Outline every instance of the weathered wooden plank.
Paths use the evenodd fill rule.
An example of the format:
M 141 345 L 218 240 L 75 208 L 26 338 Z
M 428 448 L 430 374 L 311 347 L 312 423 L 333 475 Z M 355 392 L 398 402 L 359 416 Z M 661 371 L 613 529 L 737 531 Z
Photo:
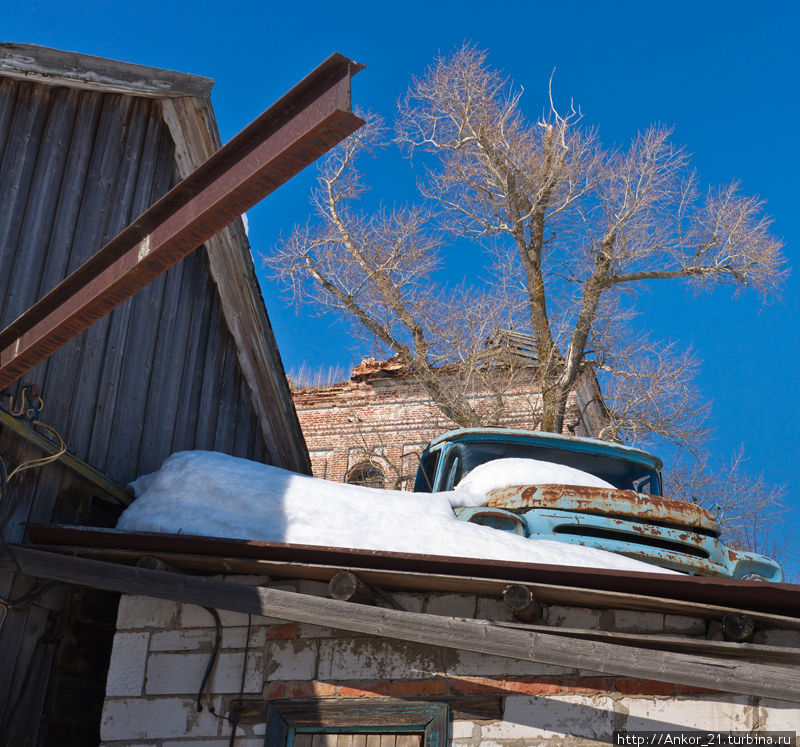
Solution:
M 263 575 L 278 579 L 300 578 L 328 582 L 340 570 L 353 570 L 369 585 L 401 590 L 434 591 L 477 594 L 500 597 L 510 581 L 504 579 L 397 571 L 280 561 L 259 560 L 226 555 L 195 555 L 148 550 L 148 554 L 159 558 L 181 570 L 200 573 L 229 573 Z M 785 616 L 746 609 L 621 592 L 612 592 L 560 585 L 528 584 L 542 602 L 578 606 L 660 612 L 693 616 L 705 619 L 721 619 L 726 613 L 743 611 L 762 624 L 787 629 L 800 630 L 800 618 Z M 135 564 L 143 552 L 134 550 L 48 545 L 48 549 L 87 557 Z
M 107 472 L 127 481 L 141 474 L 140 459 L 146 413 L 151 404 L 149 398 L 153 373 L 153 363 L 166 290 L 167 278 L 161 275 L 129 301 L 130 309 L 124 347 L 119 353 L 121 367 L 116 380 L 116 400 L 114 410 L 114 423 L 108 445 Z M 166 191 L 173 177 L 172 150 L 169 146 L 169 135 L 162 126 L 154 127 L 153 137 L 158 139 L 157 157 L 153 171 L 139 193 L 134 213 L 138 214 Z M 162 411 L 163 419 L 170 419 L 170 408 Z
M 9 129 L 9 125 L 15 108 L 17 90 L 18 92 L 19 85 L 16 81 L 8 79 L 0 78 L 0 152 L 4 151 Z
M 101 183 L 93 190 L 90 203 L 82 209 L 84 225 L 91 225 L 91 207 L 95 207 L 97 224 L 91 232 L 95 248 L 104 243 L 108 234 L 116 231 L 127 222 L 138 173 L 136 163 L 145 131 L 146 121 L 142 115 L 142 104 L 125 97 L 113 97 L 117 99 L 104 115 L 102 124 L 104 136 L 100 143 L 103 160 L 98 164 Z M 103 370 L 114 328 L 125 322 L 109 316 L 90 329 L 80 339 L 81 353 L 78 376 L 74 370 L 58 372 L 66 387 L 70 377 L 74 377 L 72 400 L 64 435 L 70 444 L 81 451 L 81 456 L 94 462 L 96 458 L 92 452 L 92 434 L 97 421 L 110 414 L 110 408 L 97 409 L 97 404 L 102 398 L 106 383 L 103 379 Z M 108 449 L 108 441 L 102 433 L 98 441 L 104 440 L 104 447 Z M 106 472 L 106 464 L 102 458 L 97 461 Z
M 31 149 L 35 165 L 27 198 L 18 241 L 18 256 L 21 261 L 14 261 L 8 270 L 10 291 L 7 296 L 3 316 L 13 319 L 38 299 L 40 277 L 49 249 L 51 232 L 56 213 L 57 199 L 68 159 L 69 139 L 77 105 L 77 93 L 62 90 L 53 92 L 51 104 L 35 151 Z M 37 138 L 38 132 L 32 132 L 32 139 Z
M 128 593 L 140 594 L 252 614 L 320 625 L 374 635 L 616 675 L 644 678 L 717 690 L 800 702 L 800 683 L 793 668 L 715 659 L 709 657 L 653 650 L 508 628 L 482 621 L 460 619 L 365 606 L 278 590 L 244 586 L 232 583 L 63 556 L 18 546 L 15 551 L 24 572 L 46 578 Z
M 66 276 L 77 224 L 83 197 L 83 192 L 90 166 L 94 143 L 94 137 L 102 111 L 101 97 L 92 93 L 79 93 L 75 118 L 70 132 L 63 135 L 69 140 L 68 161 L 65 170 L 65 176 L 58 192 L 54 196 L 55 218 L 48 251 L 41 271 L 37 294 L 37 298 L 51 289 Z M 45 381 L 47 377 L 43 372 L 48 370 L 49 359 L 31 372 L 34 381 Z
M 238 388 L 236 384 L 236 373 L 237 363 L 234 339 L 225 334 L 223 361 L 219 378 L 220 392 L 217 403 L 217 415 L 213 447 L 215 451 L 233 454 L 235 445 L 236 413 L 238 401 Z
M 150 405 L 146 410 L 139 459 L 139 473 L 148 473 L 158 468 L 166 457 L 174 451 L 173 442 L 181 422 L 190 416 L 190 412 L 181 405 L 183 378 L 197 373 L 194 369 L 187 370 L 186 360 L 191 346 L 190 331 L 198 304 L 202 304 L 203 286 L 197 271 L 197 261 L 203 250 L 187 257 L 165 274 L 166 287 L 158 321 L 157 340 L 154 356 L 149 395 Z M 160 118 L 159 125 L 168 141 L 173 182 L 177 182 L 178 175 L 175 165 L 175 152 L 171 137 Z
M 11 384 L 27 371 L 158 276 L 239 215 L 364 123 L 350 112 L 350 77 L 361 67 L 340 55 L 333 55 L 208 160 L 38 302 L 0 332 L 0 359 L 0 384 Z
M 59 457 L 58 461 L 71 471 L 85 479 L 122 504 L 127 505 L 131 502 L 132 494 L 126 487 L 112 480 L 107 476 L 89 464 L 67 451 Z M 13 417 L 4 410 L 0 410 L 0 425 L 4 428 L 37 447 L 41 451 L 37 456 L 55 453 L 55 446 L 53 442 L 41 435 L 31 426 L 25 422 Z
M 41 607 L 34 605 L 25 610 L 10 610 L 0 633 L 0 648 L 4 653 L 3 665 L 0 669 L 0 734 L 8 735 L 7 729 L 16 711 L 23 705 L 21 696 L 32 695 L 21 691 L 24 678 L 36 675 L 35 666 L 31 664 L 31 659 L 47 623 L 48 612 Z M 12 598 L 18 598 L 30 591 L 35 586 L 35 579 L 17 573 L 11 592 Z
M 312 747 L 338 747 L 339 739 L 339 735 L 335 734 L 317 733 L 313 735 L 312 742 Z
M 87 459 L 107 472 L 110 458 L 118 460 L 120 455 L 111 453 L 110 448 L 114 427 L 126 427 L 124 420 L 116 418 L 116 410 L 119 405 L 119 383 L 126 360 L 126 346 L 134 305 L 137 299 L 132 299 L 122 304 L 109 314 L 109 327 L 102 359 L 101 383 L 94 406 L 95 415 Z M 152 107 L 148 110 L 143 142 L 131 157 L 132 162 L 138 164 L 138 174 L 125 203 L 128 217 L 139 215 L 152 203 L 157 166 L 162 145 L 163 127 Z M 135 464 L 136 455 L 124 455 Z
M 13 116 L 10 121 L 3 151 L 0 155 L 0 247 L 3 251 L 0 255 L 0 298 L 4 299 L 0 311 L 0 324 L 4 325 L 14 319 L 19 305 L 24 302 L 24 292 L 12 285 L 11 263 L 16 252 L 36 165 L 36 156 L 47 117 L 50 100 L 50 94 L 21 88 L 17 94 Z
M 381 736 L 378 734 L 368 734 L 366 741 L 366 747 L 381 747 L 380 742 Z
M 59 262 L 59 268 L 65 275 L 79 265 L 103 243 L 109 209 L 112 205 L 123 146 L 120 136 L 127 118 L 129 102 L 118 96 L 110 96 L 99 102 L 100 108 L 95 139 L 91 141 L 88 169 L 80 191 L 80 207 L 77 213 L 70 216 L 74 222 L 67 260 Z M 107 321 L 88 336 L 82 336 L 60 350 L 47 369 L 47 379 L 38 381 L 46 400 L 48 421 L 56 428 L 75 453 L 83 460 L 87 457 L 88 437 L 78 440 L 75 435 L 90 432 L 94 414 L 91 410 L 99 384 L 99 372 L 107 325 Z M 69 182 L 73 177 L 68 173 L 64 181 Z M 63 277 L 55 277 L 57 283 Z
M 310 475 L 310 463 L 286 381 L 283 367 L 255 274 L 249 247 L 241 219 L 237 219 L 205 243 L 211 272 L 220 294 L 222 310 L 235 341 L 239 366 L 251 392 L 254 407 L 271 463 Z M 220 147 L 220 139 L 208 100 L 184 98 L 162 102 L 165 122 L 172 133 L 176 149 L 176 161 L 182 177 L 186 176 Z
M 382 734 L 380 740 L 380 747 L 396 747 L 396 736 L 392 734 Z
M 409 734 L 404 734 L 402 735 L 397 735 L 396 740 L 396 747 L 420 747 L 423 738 L 419 735 Z
M 89 92 L 79 92 L 76 115 L 71 131 L 63 133 L 63 137 L 69 141 L 68 160 L 60 189 L 53 197 L 55 216 L 49 249 L 45 257 L 38 285 L 37 298 L 48 291 L 64 278 L 67 273 L 83 199 L 83 192 L 92 162 L 92 155 L 94 148 L 94 137 L 103 109 L 100 95 Z M 31 371 L 28 380 L 39 383 L 48 395 L 46 415 L 48 422 L 60 429 L 68 422 L 70 409 L 73 405 L 70 395 L 72 390 L 71 381 L 67 393 L 62 390 L 65 384 L 65 371 L 74 371 L 80 358 L 80 345 L 75 343 L 66 347 Z
M 293 747 L 312 747 L 313 735 L 311 734 L 301 734 L 303 733 L 294 735 L 293 743 Z
M 603 641 L 663 650 L 733 657 L 755 661 L 771 662 L 788 665 L 800 665 L 800 648 L 755 644 L 744 642 L 736 642 L 709 640 L 702 638 L 643 633 L 639 634 L 634 633 L 555 627 L 540 625 L 521 625 L 514 623 L 496 623 L 502 626 L 585 639 Z
M 343 570 L 334 575 L 329 582 L 329 596 L 334 599 L 372 605 L 376 604 L 376 599 L 375 594 L 371 588 L 362 582 L 356 574 L 350 571 Z
M 251 404 L 251 397 L 250 392 L 242 376 L 237 362 L 234 366 L 234 384 L 237 395 L 235 410 L 234 436 L 232 454 L 238 457 L 247 459 L 251 458 L 253 435 L 260 442 L 259 434 L 253 434 L 252 424 L 257 423 Z
M 171 452 L 196 448 L 196 436 L 197 426 L 200 415 L 200 404 L 203 379 L 198 372 L 203 370 L 208 350 L 214 289 L 211 280 L 204 276 L 208 264 L 204 254 L 201 250 L 184 259 L 181 265 L 187 276 L 187 282 L 182 288 L 181 309 L 190 309 L 188 330 L 186 334 L 186 349 L 183 368 L 174 372 L 181 382 L 177 402 L 178 416 L 173 437 Z
M 209 78 L 92 56 L 75 52 L 65 51 L 30 44 L 0 43 L 0 76 L 61 86 L 72 86 L 85 89 L 160 98 L 174 96 L 208 96 L 213 86 L 213 80 Z
M 218 297 L 210 280 L 208 286 L 211 294 L 210 315 L 210 322 L 205 331 L 207 336 L 207 344 L 204 358 L 194 376 L 200 380 L 201 386 L 199 399 L 197 423 L 193 448 L 213 450 L 217 417 L 219 413 L 219 396 L 221 385 L 221 374 L 224 363 L 224 347 L 223 326 Z
M 469 696 L 450 698 L 446 700 L 450 708 L 450 715 L 455 720 L 501 720 L 503 716 L 503 696 Z
M 12 694 L 7 704 L 7 709 L 0 718 L 0 732 L 7 744 L 35 743 L 41 724 L 41 716 L 44 703 L 47 696 L 47 683 L 50 673 L 51 662 L 55 652 L 55 643 L 49 625 L 47 611 L 34 605 L 26 611 L 26 626 L 25 635 L 17 655 L 17 666 L 12 683 Z
M 22 542 L 25 530 L 24 524 L 30 519 L 30 507 L 29 496 L 33 494 L 44 471 L 40 470 L 26 470 L 17 474 L 3 488 L 3 494 L 0 503 L 0 528 L 7 543 Z M 42 456 L 41 451 L 32 444 L 15 436 L 9 428 L 3 426 L 0 430 L 0 451 L 7 463 L 15 468 L 25 462 Z

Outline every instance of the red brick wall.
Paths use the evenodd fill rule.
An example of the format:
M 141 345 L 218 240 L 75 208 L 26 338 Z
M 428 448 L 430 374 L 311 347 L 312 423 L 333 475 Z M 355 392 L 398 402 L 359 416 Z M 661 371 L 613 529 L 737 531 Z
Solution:
M 327 386 L 298 388 L 293 391 L 294 402 L 310 454 L 314 476 L 336 481 L 344 481 L 348 472 L 360 463 L 371 461 L 382 469 L 386 477 L 386 487 L 412 488 L 417 466 L 417 456 L 432 438 L 458 426 L 445 417 L 431 401 L 422 387 L 409 378 L 378 378 L 357 383 L 352 381 Z M 505 394 L 506 413 L 498 425 L 535 430 L 540 402 L 538 391 L 532 386 L 522 386 Z M 592 435 L 592 429 L 579 417 L 578 396 L 574 392 L 569 399 L 565 423 L 579 435 Z M 477 391 L 472 398 L 473 405 L 479 407 L 482 400 L 489 400 L 489 393 Z

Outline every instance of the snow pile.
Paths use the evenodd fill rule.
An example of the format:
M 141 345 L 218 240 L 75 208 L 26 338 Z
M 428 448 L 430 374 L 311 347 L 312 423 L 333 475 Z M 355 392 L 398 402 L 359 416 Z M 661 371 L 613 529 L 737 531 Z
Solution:
M 613 485 L 589 473 L 564 465 L 533 459 L 505 458 L 487 462 L 475 468 L 457 484 L 455 490 L 483 496 L 487 496 L 491 490 L 513 486 L 554 484 L 615 489 Z
M 533 540 L 456 519 L 450 504 L 479 498 L 463 491 L 431 494 L 384 490 L 336 483 L 213 452 L 178 452 L 167 459 L 158 472 L 142 477 L 132 483 L 137 499 L 122 515 L 117 528 L 128 531 L 153 531 L 325 546 L 538 563 L 657 572 L 662 569 L 604 551 L 552 541 Z

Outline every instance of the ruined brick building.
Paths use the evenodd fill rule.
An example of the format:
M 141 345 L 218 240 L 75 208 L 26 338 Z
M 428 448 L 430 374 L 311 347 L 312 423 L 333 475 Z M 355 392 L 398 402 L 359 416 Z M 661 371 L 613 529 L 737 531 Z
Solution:
M 324 386 L 303 386 L 293 388 L 293 398 L 311 458 L 314 477 L 379 487 L 411 489 L 420 453 L 431 438 L 458 426 L 442 414 L 421 385 L 395 357 L 382 362 L 368 357 L 354 368 L 349 380 Z M 532 360 L 523 348 L 525 336 L 514 334 L 514 358 L 524 364 L 514 384 L 503 392 L 504 407 L 501 415 L 493 424 L 504 427 L 533 429 L 537 427 L 541 400 Z M 568 400 L 564 434 L 596 436 L 602 424 L 602 410 L 597 383 L 593 375 L 586 371 Z M 478 410 L 497 395 L 478 384 L 471 393 L 470 402 Z M 508 355 L 509 340 L 505 340 L 505 348 Z

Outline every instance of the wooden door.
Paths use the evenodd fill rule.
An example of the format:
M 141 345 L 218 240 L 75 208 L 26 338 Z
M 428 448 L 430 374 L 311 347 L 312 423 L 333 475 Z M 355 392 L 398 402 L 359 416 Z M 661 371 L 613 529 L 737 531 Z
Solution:
M 293 747 L 423 747 L 423 736 L 418 734 L 339 734 L 296 734 L 293 741 Z

